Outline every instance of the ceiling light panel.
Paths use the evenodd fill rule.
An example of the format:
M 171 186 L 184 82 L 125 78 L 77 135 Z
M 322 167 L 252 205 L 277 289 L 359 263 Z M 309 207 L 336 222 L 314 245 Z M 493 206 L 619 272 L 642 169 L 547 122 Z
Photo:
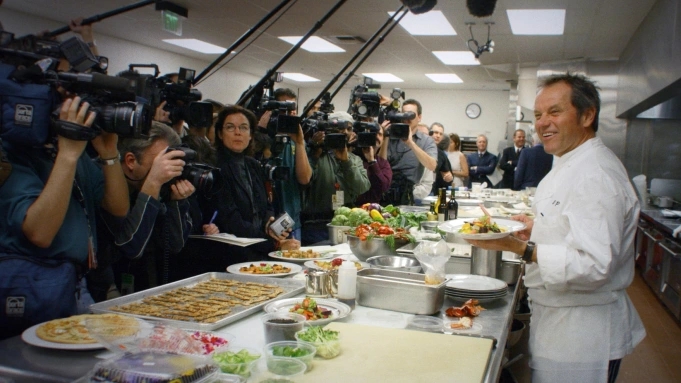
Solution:
M 444 74 L 426 74 L 426 76 L 430 78 L 433 82 L 440 83 L 463 83 L 463 81 L 458 75 L 451 73 L 448 73 Z
M 199 40 L 195 39 L 163 39 L 164 42 L 178 46 L 195 51 L 206 54 L 221 54 L 225 52 L 226 48 L 222 47 Z
M 563 9 L 508 9 L 507 14 L 513 35 L 563 35 L 565 23 L 565 15 L 566 11 Z
M 450 36 L 458 34 L 441 11 L 431 11 L 426 13 L 417 15 L 410 12 L 401 20 L 399 24 L 412 35 Z M 391 17 L 396 12 L 388 12 Z
M 443 63 L 446 65 L 480 65 L 479 61 L 471 51 L 433 51 L 432 53 Z
M 404 80 L 390 73 L 362 73 L 363 76 L 372 78 L 374 80 L 380 82 L 403 82 Z
M 319 53 L 345 52 L 345 50 L 319 37 L 315 36 L 312 36 L 306 40 L 301 47 L 303 49 L 310 52 Z M 302 38 L 304 36 L 280 36 L 279 39 L 287 42 L 292 45 L 296 45 Z
M 299 82 L 316 82 L 320 81 L 319 79 L 300 73 L 283 73 L 282 75 L 284 78 Z

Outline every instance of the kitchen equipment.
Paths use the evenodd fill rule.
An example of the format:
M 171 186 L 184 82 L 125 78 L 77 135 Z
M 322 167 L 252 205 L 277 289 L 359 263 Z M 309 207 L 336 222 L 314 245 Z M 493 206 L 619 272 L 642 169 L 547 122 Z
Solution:
M 509 348 L 513 347 L 520 340 L 525 329 L 526 328 L 525 323 L 517 319 L 513 319 L 513 320 L 506 344 L 506 347 Z
M 266 314 L 261 317 L 265 334 L 264 338 L 266 343 L 280 342 L 285 341 L 295 341 L 295 333 L 303 329 L 304 324 L 306 320 L 305 316 L 295 313 L 281 311 L 283 312 L 271 312 Z
M 181 328 L 208 331 L 217 329 L 261 310 L 265 305 L 276 300 L 295 296 L 304 291 L 304 285 L 302 281 L 292 279 L 272 278 L 265 279 L 261 277 L 213 272 L 209 272 L 175 282 L 105 301 L 90 305 L 90 310 L 94 313 L 118 313 L 110 309 L 115 306 L 126 305 L 134 302 L 141 303 L 142 299 L 151 297 L 184 287 L 190 287 L 204 281 L 208 281 L 212 279 L 229 280 L 245 283 L 257 283 L 271 285 L 282 288 L 283 293 L 273 298 L 247 306 L 233 306 L 230 312 L 221 319 L 213 323 L 205 323 L 167 319 L 126 313 L 135 317 L 163 322 Z
M 477 299 L 482 303 L 492 301 L 506 296 L 508 292 L 507 284 L 503 281 L 485 276 L 465 274 L 459 275 L 447 275 L 448 282 L 446 283 L 445 294 L 448 297 L 458 301 L 465 301 L 469 299 Z
M 329 241 L 334 245 L 348 242 L 347 241 L 347 237 L 346 232 L 352 228 L 349 226 L 339 226 L 328 224 L 327 225 L 329 236 Z
M 330 295 L 329 284 L 330 275 L 327 271 L 321 270 L 312 269 L 308 269 L 308 270 L 305 276 L 305 292 L 307 296 L 314 297 L 320 297 L 325 298 Z
M 357 281 L 357 304 L 364 306 L 414 314 L 430 315 L 439 311 L 444 301 L 444 288 L 446 280 L 438 285 L 425 285 L 425 274 L 412 273 L 372 268 L 359 271 Z
M 476 275 L 481 275 L 496 278 L 498 273 L 498 270 L 501 264 L 502 255 L 502 251 L 490 250 L 483 249 L 472 245 L 471 254 L 471 264 L 470 273 Z
M 374 238 L 362 241 L 355 235 L 348 234 L 347 236 L 348 244 L 353 254 L 361 261 L 365 261 L 370 257 L 377 255 L 397 255 L 396 249 L 406 245 L 409 241 L 405 239 L 395 239 L 395 244 L 394 249 L 390 247 L 383 238 L 374 237 Z
M 408 330 L 334 322 L 326 328 L 339 332 L 342 351 L 336 358 L 328 360 L 315 359 L 315 369 L 295 379 L 300 383 L 317 383 L 321 381 L 410 383 L 416 380 L 426 382 L 436 382 L 479 383 L 483 381 L 493 342 L 489 339 L 485 339 Z
M 376 268 L 390 270 L 410 272 L 417 273 L 421 271 L 421 267 L 418 260 L 409 257 L 397 256 L 384 255 L 380 256 L 369 257 L 366 261 L 371 267 Z
M 674 179 L 670 179 L 652 178 L 650 186 L 650 194 L 654 196 L 668 196 L 676 200 L 681 200 L 681 180 Z
M 672 207 L 674 201 L 671 197 L 665 196 L 660 196 L 662 197 L 657 197 L 657 201 L 656 205 L 659 207 L 666 208 Z

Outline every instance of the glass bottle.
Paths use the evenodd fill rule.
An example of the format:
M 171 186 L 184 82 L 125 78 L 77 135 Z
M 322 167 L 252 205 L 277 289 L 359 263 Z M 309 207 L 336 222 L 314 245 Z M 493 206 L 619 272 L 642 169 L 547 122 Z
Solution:
M 455 191 L 453 188 L 451 191 L 451 196 L 449 201 L 447 205 L 448 207 L 448 220 L 453 220 L 457 219 L 458 215 L 458 203 L 455 198 Z
M 448 215 L 448 209 L 446 193 L 446 189 L 444 188 L 440 188 L 439 191 L 439 196 L 438 198 L 439 204 L 437 212 L 438 216 L 438 220 L 439 222 L 443 222 L 447 219 Z
M 437 214 L 435 206 L 436 208 L 436 204 L 434 201 L 430 203 L 430 210 L 427 214 L 427 220 L 430 221 L 437 221 Z

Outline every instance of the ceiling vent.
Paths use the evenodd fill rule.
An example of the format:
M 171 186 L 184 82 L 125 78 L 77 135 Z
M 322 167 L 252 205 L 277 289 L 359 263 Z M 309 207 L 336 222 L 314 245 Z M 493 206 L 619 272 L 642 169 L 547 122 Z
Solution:
M 337 44 L 362 44 L 366 42 L 366 40 L 359 36 L 343 35 L 339 35 L 337 36 L 330 36 L 328 39 L 332 42 L 336 43 Z

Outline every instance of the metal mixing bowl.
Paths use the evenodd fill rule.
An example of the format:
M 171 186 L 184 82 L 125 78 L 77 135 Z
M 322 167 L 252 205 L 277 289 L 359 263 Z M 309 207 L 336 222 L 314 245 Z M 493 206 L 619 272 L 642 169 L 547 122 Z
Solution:
M 386 255 L 376 256 L 368 258 L 366 262 L 370 264 L 372 268 L 377 268 L 398 271 L 413 272 L 417 273 L 421 271 L 421 267 L 419 261 L 414 258 L 400 256 Z
M 395 239 L 395 248 L 391 249 L 383 238 L 373 238 L 362 242 L 356 235 L 347 234 L 347 242 L 353 254 L 361 261 L 365 261 L 370 257 L 382 254 L 388 254 L 397 255 L 396 249 L 397 249 L 409 243 L 409 240 Z

